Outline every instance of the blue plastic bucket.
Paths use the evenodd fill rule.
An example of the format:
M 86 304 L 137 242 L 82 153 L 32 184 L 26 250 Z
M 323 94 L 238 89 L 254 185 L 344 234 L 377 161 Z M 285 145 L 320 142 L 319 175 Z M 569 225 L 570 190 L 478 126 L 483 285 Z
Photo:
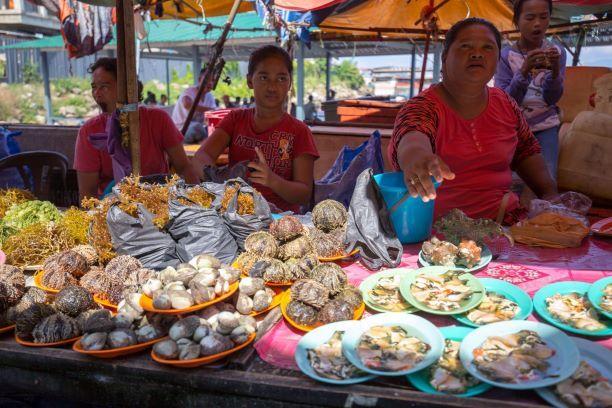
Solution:
M 399 239 L 402 244 L 414 243 L 424 241 L 430 237 L 433 220 L 434 206 L 434 200 L 425 203 L 420 197 L 408 197 L 391 215 L 391 219 Z M 391 209 L 408 191 L 404 182 L 404 176 L 402 172 L 376 174 L 374 178 L 379 187 L 388 208 Z M 433 183 L 436 188 L 441 184 L 437 182 Z

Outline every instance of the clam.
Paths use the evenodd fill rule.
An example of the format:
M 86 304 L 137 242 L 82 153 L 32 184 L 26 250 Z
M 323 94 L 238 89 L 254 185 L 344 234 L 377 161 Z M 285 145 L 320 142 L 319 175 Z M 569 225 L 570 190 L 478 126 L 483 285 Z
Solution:
M 159 276 L 162 282 L 165 283 L 169 283 L 177 280 L 178 273 L 177 272 L 173 267 L 168 267 L 166 268 L 160 272 Z
M 237 345 L 242 344 L 247 341 L 250 336 L 254 333 L 254 329 L 250 326 L 238 326 L 232 331 L 230 335 L 230 339 Z
M 194 300 L 192 296 L 187 291 L 181 290 L 170 290 L 167 292 L 170 299 L 171 303 L 173 309 L 183 309 L 188 308 L 194 305 Z
M 174 340 L 168 339 L 157 343 L 153 346 L 153 350 L 155 354 L 164 359 L 175 359 L 179 356 L 179 351 L 177 343 Z
M 182 360 L 190 360 L 198 358 L 200 356 L 201 346 L 197 343 L 193 343 L 179 348 L 179 359 Z
M 214 299 L 216 295 L 213 287 L 203 285 L 195 281 L 191 281 L 189 285 L 190 285 L 191 294 L 195 302 L 199 304 L 200 303 L 208 302 Z
M 240 314 L 237 316 L 239 321 L 240 325 L 244 325 L 253 327 L 255 329 L 257 326 L 257 322 L 255 318 L 251 316 L 245 315 L 240 315 Z
M 227 267 L 219 269 L 219 276 L 223 279 L 229 282 L 230 284 L 239 280 L 240 276 L 240 271 L 237 269 L 230 267 Z
M 200 311 L 198 315 L 201 319 L 208 320 L 217 315 L 221 310 L 218 308 L 219 304 L 214 304 Z
M 153 294 L 158 290 L 162 288 L 162 281 L 158 279 L 153 278 L 149 278 L 145 283 L 142 288 L 143 293 L 148 296 L 148 297 L 153 298 Z
M 218 279 L 216 284 L 214 288 L 215 292 L 217 295 L 221 295 L 228 292 L 229 290 L 230 285 L 229 281 L 224 280 L 222 279 Z
M 238 327 L 240 323 L 238 318 L 235 314 L 230 312 L 225 311 L 218 314 L 218 321 L 219 327 L 217 330 L 223 334 L 229 334 L 234 328 Z
M 122 328 L 129 329 L 134 321 L 135 320 L 131 315 L 122 313 L 119 313 L 111 318 L 112 322 L 114 326 L 114 328 L 118 328 L 116 329 Z
M 212 331 L 210 326 L 208 323 L 204 323 L 199 326 L 195 331 L 193 335 L 193 340 L 199 343 L 204 337 L 208 336 L 211 332 Z
M 248 296 L 252 296 L 258 291 L 264 289 L 265 285 L 265 281 L 261 278 L 257 278 L 245 277 L 240 281 L 239 285 L 239 289 L 240 293 Z
M 182 281 L 173 281 L 175 282 L 171 282 L 164 287 L 164 290 L 168 291 L 173 290 L 180 290 L 184 291 L 186 290 L 186 286 L 184 285 Z
M 202 268 L 212 268 L 217 269 L 221 267 L 221 263 L 218 259 L 211 255 L 203 254 L 195 257 L 189 262 L 192 266 L 199 270 Z
M 169 334 L 170 338 L 176 341 L 183 338 L 188 338 L 192 337 L 197 328 L 200 326 L 200 317 L 192 315 L 177 322 L 170 328 Z
M 153 307 L 157 309 L 164 310 L 173 308 L 172 307 L 172 302 L 168 293 L 166 292 L 162 292 L 158 294 L 158 296 L 154 298 L 153 303 Z
M 194 282 L 204 286 L 214 286 L 216 282 L 218 274 L 203 272 L 198 272 L 193 278 L 190 283 L 190 287 Z
M 83 332 L 88 333 L 103 332 L 107 333 L 113 330 L 115 327 L 110 311 L 103 309 L 93 310 L 87 311 L 81 314 L 78 319 Z
M 258 312 L 262 311 L 268 308 L 271 304 L 273 299 L 273 295 L 271 295 L 268 291 L 264 290 L 260 290 L 253 296 L 253 309 Z
M 107 332 L 95 332 L 88 334 L 84 335 L 81 340 L 81 345 L 84 350 L 91 351 L 96 351 L 104 349 L 106 343 L 107 337 Z
M 252 312 L 253 310 L 253 304 L 254 306 L 253 299 L 246 295 L 247 294 L 240 293 L 237 300 L 236 305 L 237 310 L 242 314 L 248 314 Z
M 217 354 L 228 350 L 234 347 L 232 340 L 220 334 L 211 331 L 211 334 L 203 338 L 200 342 L 201 350 L 201 355 L 206 356 Z
M 151 341 L 159 337 L 159 336 L 156 330 L 152 325 L 148 324 L 142 327 L 141 327 L 135 332 L 139 343 L 143 343 L 146 342 Z
M 182 267 L 184 268 L 181 268 L 177 269 L 177 276 L 176 280 L 181 282 L 186 286 L 197 273 L 198 275 L 198 270 L 192 267 L 188 268 Z
M 107 341 L 110 348 L 119 348 L 131 346 L 137 343 L 137 337 L 135 333 L 131 330 L 127 329 L 119 329 L 109 333 Z

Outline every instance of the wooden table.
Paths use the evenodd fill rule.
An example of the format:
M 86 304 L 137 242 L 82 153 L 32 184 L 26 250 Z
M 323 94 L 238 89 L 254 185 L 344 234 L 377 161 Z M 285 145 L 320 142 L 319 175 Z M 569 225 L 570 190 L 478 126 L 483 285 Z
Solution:
M 241 366 L 235 364 L 219 369 L 201 367 L 193 369 L 168 368 L 152 361 L 148 352 L 113 360 L 102 360 L 80 355 L 68 348 L 46 349 L 29 348 L 18 345 L 9 333 L 0 336 L 0 377 L 2 381 L 0 397 L 18 393 L 43 400 L 49 397 L 64 399 L 76 403 L 99 404 L 105 406 L 162 406 L 267 407 L 298 407 L 321 406 L 346 407 L 361 406 L 462 407 L 529 408 L 542 407 L 542 401 L 532 392 L 516 392 L 498 389 L 492 390 L 480 397 L 465 399 L 449 396 L 437 396 L 425 394 L 412 389 L 404 378 L 380 378 L 364 384 L 349 386 L 333 386 L 315 382 L 299 372 L 275 368 L 263 362 L 256 356 Z
M 186 153 L 189 158 L 193 157 L 197 151 L 200 147 L 200 144 L 186 144 L 188 145 L 184 145 L 184 148 Z M 226 165 L 229 163 L 228 154 L 226 153 L 222 153 L 218 158 L 215 165 L 220 166 Z

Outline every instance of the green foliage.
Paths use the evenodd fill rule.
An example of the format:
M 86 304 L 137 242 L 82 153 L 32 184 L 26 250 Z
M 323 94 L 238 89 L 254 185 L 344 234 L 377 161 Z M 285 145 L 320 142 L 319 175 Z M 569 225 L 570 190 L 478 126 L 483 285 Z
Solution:
M 65 78 L 56 79 L 51 81 L 51 85 L 52 89 L 58 96 L 62 96 L 74 93 L 74 90 L 78 90 L 79 93 L 91 92 L 91 86 L 90 82 L 88 78 L 74 77 L 69 77 Z
M 23 79 L 25 83 L 29 84 L 40 83 L 42 80 L 38 70 L 38 66 L 35 64 L 29 64 L 29 63 L 24 65 L 23 70 Z
M 336 80 L 347 85 L 350 89 L 357 90 L 363 86 L 365 82 L 362 76 L 357 67 L 353 62 L 348 60 L 343 60 L 340 64 L 332 66 L 332 77 L 335 77 Z

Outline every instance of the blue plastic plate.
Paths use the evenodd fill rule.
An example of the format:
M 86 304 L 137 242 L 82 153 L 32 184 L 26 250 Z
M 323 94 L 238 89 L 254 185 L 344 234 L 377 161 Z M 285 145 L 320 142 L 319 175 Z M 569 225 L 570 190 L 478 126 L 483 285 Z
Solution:
M 427 367 L 435 362 L 441 356 L 444 346 L 444 340 L 438 328 L 424 318 L 402 312 L 386 313 L 374 315 L 358 322 L 358 325 L 346 332 L 343 341 L 343 352 L 349 361 L 362 370 L 376 375 L 385 376 L 397 376 L 406 375 L 420 370 Z M 366 331 L 375 326 L 397 326 L 402 327 L 410 335 L 417 337 L 422 341 L 430 345 L 430 349 L 426 354 L 423 360 L 411 368 L 406 370 L 396 371 L 380 371 L 365 366 L 358 355 L 356 349 L 362 335 Z
M 490 250 L 487 246 L 483 245 L 481 253 L 481 258 L 478 264 L 471 268 L 468 268 L 464 266 L 456 266 L 448 269 L 461 270 L 467 272 L 474 272 L 479 270 L 487 266 L 491 262 L 492 258 L 492 254 Z M 419 252 L 418 260 L 421 265 L 425 267 L 430 266 L 437 266 L 425 260 L 423 256 L 422 251 Z
M 462 394 L 455 394 L 445 393 L 438 391 L 430 384 L 431 374 L 431 368 L 427 368 L 407 376 L 408 379 L 414 387 L 423 392 L 431 394 L 442 395 L 451 395 L 459 397 L 472 397 L 483 393 L 493 387 L 486 383 L 482 382 L 472 387 L 468 388 L 466 392 Z M 448 326 L 440 328 L 440 331 L 445 339 L 449 339 L 461 342 L 467 334 L 475 329 L 458 326 Z
M 587 293 L 592 284 L 576 281 L 565 281 L 563 282 L 557 282 L 543 287 L 535 293 L 533 300 L 535 310 L 542 318 L 551 324 L 565 331 L 581 335 L 600 337 L 612 336 L 612 332 L 611 321 L 602 315 L 600 320 L 607 328 L 596 331 L 590 331 L 582 329 L 578 329 L 567 324 L 563 323 L 552 316 L 547 309 L 546 303 L 546 299 L 558 293 L 561 294 L 577 293 L 583 295 Z
M 584 361 L 588 363 L 610 381 L 612 381 L 612 352 L 604 347 L 598 344 L 582 338 L 572 337 L 572 339 L 578 348 L 580 355 L 580 360 Z M 569 408 L 554 392 L 554 387 L 548 387 L 535 389 L 535 390 L 543 399 L 556 408 Z
M 564 380 L 574 373 L 578 366 L 580 357 L 577 347 L 570 337 L 558 329 L 546 324 L 530 321 L 514 321 L 492 323 L 476 329 L 467 335 L 462 342 L 460 350 L 460 359 L 470 374 L 482 381 L 501 388 L 516 389 L 531 389 L 551 386 Z M 493 381 L 479 371 L 473 363 L 473 350 L 481 346 L 487 338 L 494 336 L 503 336 L 516 333 L 521 330 L 530 330 L 536 332 L 550 348 L 555 349 L 555 354 L 547 361 L 550 365 L 546 373 L 547 375 L 537 379 L 515 383 L 509 383 Z
M 311 367 L 308 355 L 308 350 L 312 349 L 328 341 L 336 331 L 344 331 L 345 333 L 349 330 L 353 329 L 360 323 L 356 321 L 341 321 L 321 326 L 311 331 L 304 335 L 298 344 L 295 355 L 296 362 L 301 371 L 308 376 L 318 381 L 339 385 L 345 385 L 365 382 L 377 376 L 369 374 L 359 377 L 341 380 L 332 379 L 321 376 Z
M 466 272 L 459 277 L 466 281 L 466 285 L 470 287 L 474 292 L 471 297 L 461 302 L 459 308 L 449 311 L 445 311 L 433 309 L 418 301 L 412 294 L 410 289 L 412 284 L 419 275 L 440 275 L 455 269 L 441 266 L 430 266 L 418 269 L 413 273 L 404 275 L 400 284 L 400 293 L 409 303 L 418 309 L 432 314 L 443 315 L 450 315 L 463 313 L 476 307 L 481 302 L 484 295 L 484 288 L 480 280 L 471 274 Z
M 599 312 L 605 316 L 609 319 L 612 319 L 612 312 L 606 311 L 602 309 L 600 305 L 604 290 L 606 286 L 612 284 L 612 276 L 608 276 L 597 281 L 592 284 L 587 293 L 587 296 L 589 300 Z
M 490 278 L 478 278 L 487 292 L 495 292 L 518 304 L 520 308 L 519 312 L 512 320 L 525 320 L 530 316 L 533 310 L 533 303 L 529 295 L 517 286 L 502 280 Z M 468 319 L 465 313 L 463 314 L 453 315 L 454 318 L 463 324 L 473 327 L 480 327 L 481 325 L 476 324 Z
M 396 269 L 391 269 L 376 273 L 367 277 L 360 285 L 359 288 L 361 292 L 363 300 L 369 309 L 380 312 L 385 313 L 390 311 L 384 308 L 373 301 L 369 295 L 369 293 L 377 284 L 380 279 L 386 277 L 390 277 L 398 275 L 402 277 L 416 271 L 414 269 L 406 268 L 398 268 Z M 403 311 L 411 313 L 418 310 L 408 304 L 408 308 Z

